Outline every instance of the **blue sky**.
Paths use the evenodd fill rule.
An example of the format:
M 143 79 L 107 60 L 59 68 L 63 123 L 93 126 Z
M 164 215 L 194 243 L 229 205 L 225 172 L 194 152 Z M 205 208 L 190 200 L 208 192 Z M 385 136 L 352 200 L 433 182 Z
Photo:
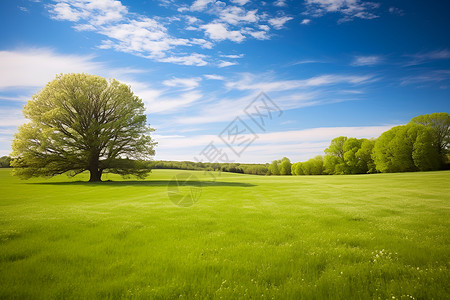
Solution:
M 156 159 L 203 161 L 267 162 L 286 156 L 293 161 L 301 161 L 322 153 L 332 138 L 342 135 L 367 138 L 375 137 L 392 126 L 406 123 L 415 115 L 450 111 L 450 34 L 449 1 L 413 1 L 409 0 L 375 1 L 346 0 L 264 1 L 234 0 L 158 1 L 68 0 L 45 1 L 31 0 L 2 0 L 0 4 L 0 155 L 9 154 L 11 141 L 18 125 L 25 122 L 20 110 L 26 101 L 60 73 L 83 72 L 117 79 L 129 85 L 145 103 L 150 125 L 156 129 L 154 136 L 158 143 Z M 258 107 L 263 118 L 250 113 Z

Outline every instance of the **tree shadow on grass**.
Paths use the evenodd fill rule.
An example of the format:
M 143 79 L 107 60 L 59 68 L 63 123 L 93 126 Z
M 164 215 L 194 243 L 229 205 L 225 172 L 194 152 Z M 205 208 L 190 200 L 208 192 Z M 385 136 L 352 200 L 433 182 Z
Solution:
M 121 181 L 107 181 L 97 182 L 79 181 L 57 182 L 43 182 L 27 183 L 29 184 L 44 185 L 67 186 L 134 186 L 138 187 L 155 186 L 201 186 L 203 187 L 214 186 L 245 187 L 251 187 L 256 186 L 255 184 L 236 182 L 211 181 L 189 180 L 182 181 L 170 180 L 147 180 L 149 181 L 141 180 L 143 181 L 135 180 L 125 180 Z

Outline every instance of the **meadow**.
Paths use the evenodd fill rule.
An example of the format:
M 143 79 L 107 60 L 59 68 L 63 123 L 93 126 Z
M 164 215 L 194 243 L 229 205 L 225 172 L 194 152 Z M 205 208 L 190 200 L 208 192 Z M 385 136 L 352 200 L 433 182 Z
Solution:
M 215 173 L 216 179 L 201 171 L 155 170 L 144 182 L 108 174 L 110 182 L 88 183 L 86 173 L 70 178 L 64 175 L 48 179 L 21 180 L 11 176 L 9 169 L 0 169 L 0 298 L 91 299 L 95 298 L 202 299 L 450 299 L 450 171 L 410 173 L 331 176 L 261 176 L 225 173 Z M 194 192 L 196 204 L 186 207 L 175 205 L 170 198 L 179 194 Z M 187 181 L 179 188 L 171 179 L 178 174 L 186 174 Z

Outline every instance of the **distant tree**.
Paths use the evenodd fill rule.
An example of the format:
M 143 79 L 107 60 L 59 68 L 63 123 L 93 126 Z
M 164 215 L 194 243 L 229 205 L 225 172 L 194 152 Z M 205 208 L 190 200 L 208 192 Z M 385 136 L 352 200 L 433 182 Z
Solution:
M 345 174 L 357 174 L 366 173 L 367 166 L 365 166 L 363 162 L 359 158 L 356 154 L 361 148 L 362 140 L 355 138 L 349 138 L 343 143 L 344 161 L 346 167 L 344 170 Z
M 433 170 L 439 168 L 440 161 L 439 152 L 433 142 L 433 130 L 425 126 L 413 123 L 409 123 L 408 125 L 396 126 L 385 132 L 378 138 L 373 149 L 372 157 L 375 163 L 377 170 L 381 172 L 404 172 L 422 170 Z
M 291 174 L 294 175 L 304 175 L 302 168 L 302 162 L 299 162 L 292 164 L 291 169 Z
M 312 159 L 309 160 L 310 164 L 311 162 L 310 173 L 312 175 L 319 175 L 323 174 L 324 166 L 324 160 L 322 155 L 318 155 Z
M 291 165 L 292 165 L 290 161 L 287 157 L 283 157 L 283 158 L 279 164 L 279 171 L 280 175 L 291 175 Z
M 361 174 L 362 173 L 375 173 L 376 171 L 376 167 L 371 155 L 375 144 L 375 140 L 371 139 L 372 140 L 366 139 L 362 139 L 361 147 L 360 148 L 355 154 L 356 158 L 360 161 L 362 170 Z
M 8 168 L 10 167 L 11 157 L 7 156 L 2 156 L 0 159 L 0 168 Z
M 423 125 L 432 129 L 433 137 L 434 141 L 433 142 L 437 148 L 442 161 L 446 161 L 446 155 L 448 154 L 450 145 L 450 115 L 447 113 L 434 113 L 430 114 L 422 115 L 412 118 L 410 122 Z
M 269 171 L 270 175 L 280 175 L 279 166 L 278 166 L 280 162 L 279 160 L 274 160 L 269 166 Z
M 24 106 L 24 115 L 31 121 L 21 126 L 16 134 L 12 145 L 14 174 L 23 178 L 28 178 L 38 176 L 52 176 L 70 171 L 72 175 L 88 170 L 90 174 L 90 181 L 101 181 L 102 173 L 109 172 L 124 175 L 134 175 L 143 177 L 150 172 L 149 165 L 144 161 L 154 155 L 154 143 L 149 134 L 153 129 L 146 126 L 146 117 L 143 101 L 135 96 L 128 86 L 113 80 L 108 81 L 102 77 L 84 74 L 67 74 L 58 76 Z
M 416 140 L 413 146 L 412 156 L 414 163 L 418 170 L 423 171 L 436 170 L 440 168 L 442 163 L 442 157 L 440 153 L 438 148 L 435 143 L 435 134 L 432 128 L 426 127 L 417 134 Z
M 331 142 L 329 147 L 325 149 L 325 153 L 324 162 L 325 172 L 328 174 L 346 174 L 346 166 L 344 160 L 344 151 L 343 146 L 348 137 L 340 136 L 341 137 L 334 138 Z
M 323 170 L 324 166 L 323 157 L 319 155 L 302 163 L 301 167 L 304 175 L 319 175 L 323 174 Z
M 319 155 L 315 157 L 304 162 L 299 162 L 292 164 L 291 171 L 292 171 L 292 175 L 319 175 L 323 174 L 324 170 L 324 161 L 323 156 Z

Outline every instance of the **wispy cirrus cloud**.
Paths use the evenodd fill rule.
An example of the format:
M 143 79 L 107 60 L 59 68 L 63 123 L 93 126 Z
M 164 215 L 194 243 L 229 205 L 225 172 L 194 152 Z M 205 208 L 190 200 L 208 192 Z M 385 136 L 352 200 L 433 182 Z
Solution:
M 376 65 L 382 63 L 384 59 L 382 56 L 374 55 L 371 55 L 367 56 L 355 56 L 351 64 L 354 66 L 371 66 Z
M 213 80 L 225 80 L 225 77 L 220 75 L 212 74 L 207 74 L 203 75 L 206 79 Z
M 0 90 L 5 89 L 9 89 L 21 87 L 35 88 L 44 86 L 49 81 L 53 79 L 58 73 L 79 72 L 94 72 L 103 68 L 104 64 L 94 61 L 93 56 L 69 55 L 64 55 L 56 53 L 50 49 L 42 48 L 29 48 L 13 51 L 0 51 Z
M 219 68 L 222 68 L 235 65 L 239 64 L 236 62 L 225 61 L 220 61 L 218 65 Z
M 306 0 L 305 4 L 307 9 L 308 10 L 304 13 L 312 17 L 320 17 L 328 13 L 337 13 L 343 16 L 339 20 L 339 22 L 343 22 L 350 21 L 356 18 L 365 19 L 373 19 L 379 16 L 374 12 L 380 5 L 379 3 L 366 1 L 356 0 Z
M 438 60 L 443 60 L 450 59 L 450 51 L 447 49 L 440 49 L 442 50 L 437 50 L 426 52 L 422 52 L 414 54 L 407 55 L 405 56 L 410 58 L 411 59 L 407 62 L 406 62 L 405 66 L 411 66 L 423 64 L 431 61 Z
M 166 80 L 162 82 L 163 84 L 164 85 L 169 87 L 180 88 L 184 90 L 191 90 L 198 87 L 199 83 L 202 79 L 201 77 L 180 78 L 178 78 L 174 77 L 174 78 Z
M 262 91 L 269 93 L 281 108 L 286 110 L 309 106 L 324 105 L 332 103 L 355 100 L 361 97 L 365 93 L 360 89 L 356 90 L 353 88 L 364 86 L 377 79 L 371 75 L 343 75 L 333 74 L 323 75 L 297 80 L 280 80 L 269 74 L 260 74 L 257 76 L 253 74 L 245 73 L 235 78 L 212 77 L 212 79 L 221 79 L 228 92 L 218 95 L 214 98 L 209 97 L 209 102 L 202 102 L 202 105 L 196 109 L 197 114 L 192 115 L 188 117 L 178 118 L 174 120 L 175 123 L 192 125 L 197 124 L 224 122 L 231 120 L 242 112 L 245 107 Z M 236 96 L 229 96 L 232 94 Z
M 408 76 L 401 78 L 401 85 L 405 86 L 408 85 L 415 85 L 418 87 L 422 87 L 432 83 L 441 83 L 445 82 L 450 83 L 450 70 L 433 70 L 429 71 L 423 71 L 418 74 Z
M 261 81 L 257 81 L 253 75 L 249 74 L 244 74 L 240 80 L 227 82 L 227 87 L 230 88 L 240 90 L 250 90 L 273 91 L 282 91 L 303 88 L 307 88 L 333 85 L 340 84 L 361 84 L 370 82 L 375 79 L 373 75 L 340 75 L 332 74 L 315 76 L 307 79 L 295 80 L 279 80 Z

